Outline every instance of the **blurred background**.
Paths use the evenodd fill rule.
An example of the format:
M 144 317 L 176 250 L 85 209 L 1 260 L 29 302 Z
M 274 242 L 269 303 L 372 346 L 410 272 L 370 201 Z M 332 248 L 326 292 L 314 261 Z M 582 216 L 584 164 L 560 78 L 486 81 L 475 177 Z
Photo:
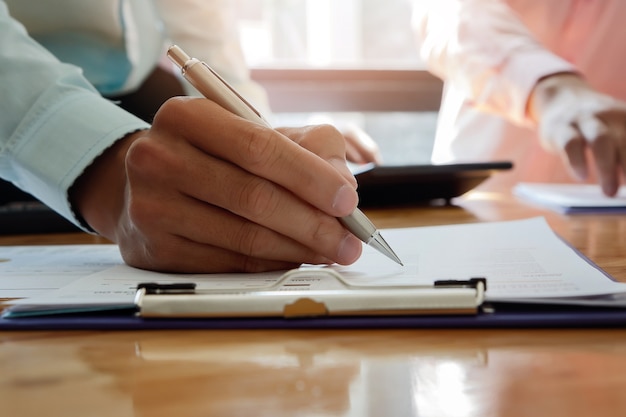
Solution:
M 441 93 L 442 82 L 428 73 L 419 57 L 411 29 L 411 0 L 235 0 L 240 35 L 246 60 L 252 69 L 252 76 L 267 89 L 273 111 L 272 123 L 277 126 L 297 125 L 313 123 L 332 123 L 339 126 L 350 123 L 360 126 L 374 138 L 381 148 L 384 160 L 388 164 L 429 163 Z

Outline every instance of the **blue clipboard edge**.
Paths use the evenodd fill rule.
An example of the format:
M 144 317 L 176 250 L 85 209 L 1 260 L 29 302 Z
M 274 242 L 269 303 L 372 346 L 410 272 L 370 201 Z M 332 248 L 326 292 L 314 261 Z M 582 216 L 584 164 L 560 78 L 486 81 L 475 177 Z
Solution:
M 495 312 L 475 315 L 407 316 L 349 317 L 283 319 L 281 318 L 192 319 L 146 319 L 130 314 L 96 315 L 41 317 L 10 319 L 0 319 L 0 331 L 57 330 L 193 330 L 204 329 L 208 330 L 247 329 L 400 329 L 404 328 L 421 329 L 457 329 L 538 328 L 611 328 L 626 327 L 626 309 L 605 308 L 538 306 L 508 304 L 495 307 Z

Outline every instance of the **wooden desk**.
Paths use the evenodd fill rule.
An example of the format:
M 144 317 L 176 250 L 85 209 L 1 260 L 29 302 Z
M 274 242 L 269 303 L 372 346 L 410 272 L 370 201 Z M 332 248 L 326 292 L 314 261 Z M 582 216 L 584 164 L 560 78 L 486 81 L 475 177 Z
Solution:
M 250 331 L 24 332 L 0 333 L 0 415 L 9 417 L 134 416 L 434 416 L 438 417 L 503 416 L 626 416 L 626 331 L 621 329 L 551 330 L 432 330 Z M 626 216 L 615 215 L 567 217 L 525 206 L 505 196 L 474 193 L 457 207 L 382 210 L 367 212 L 381 228 L 525 218 L 543 214 L 558 233 L 618 279 L 626 281 Z M 0 244 L 101 242 L 91 236 L 0 237 Z

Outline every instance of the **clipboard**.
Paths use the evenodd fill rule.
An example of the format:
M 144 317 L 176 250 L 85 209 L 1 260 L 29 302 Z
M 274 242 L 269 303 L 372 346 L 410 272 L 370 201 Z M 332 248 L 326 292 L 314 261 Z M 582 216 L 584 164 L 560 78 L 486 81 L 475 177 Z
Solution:
M 294 289 L 302 279 L 310 279 L 312 271 L 292 270 L 271 286 L 243 291 L 216 291 L 196 290 L 194 283 L 181 284 L 143 283 L 138 286 L 134 303 L 61 313 L 48 312 L 43 315 L 3 315 L 0 319 L 0 330 L 151 330 L 290 329 L 444 329 L 550 328 L 620 328 L 626 326 L 626 308 L 590 305 L 570 305 L 561 303 L 513 302 L 485 301 L 486 279 L 482 278 L 436 281 L 433 286 L 411 286 L 367 287 L 351 285 L 333 270 L 320 270 L 313 273 L 319 278 L 323 277 L 337 285 L 333 288 L 311 291 Z
M 472 278 L 467 280 L 437 281 L 431 286 L 356 286 L 349 283 L 336 271 L 329 269 L 300 270 L 296 269 L 286 273 L 276 282 L 269 287 L 246 290 L 195 290 L 195 284 L 173 284 L 143 283 L 138 286 L 135 301 L 138 316 L 145 318 L 194 318 L 279 317 L 290 319 L 313 317 L 364 316 L 446 315 L 451 314 L 459 315 L 476 314 L 484 301 L 486 282 L 485 278 Z M 327 288 L 308 290 L 299 289 L 298 282 L 313 278 L 329 282 Z
M 466 280 L 447 280 L 435 281 L 433 285 L 363 286 L 351 284 L 334 270 L 326 268 L 291 269 L 282 275 L 278 280 L 267 286 L 238 289 L 196 289 L 196 284 L 192 282 L 180 283 L 149 282 L 138 284 L 133 303 L 71 304 L 40 305 L 36 304 L 15 305 L 4 312 L 2 318 L 16 321 L 38 317 L 66 317 L 80 315 L 110 315 L 129 314 L 146 319 L 161 318 L 260 318 L 275 317 L 287 319 L 346 316 L 359 317 L 372 316 L 441 315 L 476 315 L 485 299 L 486 278 L 473 278 Z M 317 282 L 310 288 L 309 282 Z
M 103 286 L 88 287 L 97 293 L 97 300 L 81 296 L 82 280 L 70 291 L 57 294 L 57 304 L 41 299 L 24 299 L 23 307 L 46 308 L 45 315 L 36 316 L 27 310 L 18 318 L 0 317 L 0 330 L 69 330 L 212 329 L 279 329 L 436 328 L 564 328 L 626 327 L 626 290 L 604 271 L 553 233 L 541 219 L 528 219 L 494 224 L 458 225 L 439 227 L 387 230 L 391 236 L 410 238 L 411 248 L 407 253 L 426 248 L 433 254 L 445 249 L 459 257 L 463 269 L 449 275 L 449 264 L 433 269 L 433 264 L 415 264 L 423 267 L 391 271 L 384 267 L 378 272 L 376 257 L 363 258 L 363 264 L 342 268 L 305 266 L 280 278 L 282 273 L 272 273 L 268 276 L 236 278 L 230 275 L 216 277 L 151 273 L 119 265 L 105 268 L 101 273 L 107 280 L 99 281 L 95 272 L 83 278 L 91 284 L 94 278 Z M 533 265 L 541 265 L 549 276 L 562 272 L 566 281 L 590 290 L 533 297 L 515 285 L 515 293 L 497 291 L 511 277 L 488 272 L 482 267 L 472 268 L 469 259 L 481 260 L 495 248 L 518 251 L 521 246 L 525 260 L 531 255 Z M 97 259 L 115 265 L 119 254 L 106 248 L 90 247 L 89 256 L 84 254 L 86 263 Z M 222 304 L 237 305 L 238 314 L 207 312 L 207 305 L 216 303 L 216 296 L 232 298 Z M 412 290 L 428 303 L 399 308 L 396 302 Z M 258 308 L 249 299 L 264 298 L 269 292 L 283 299 L 275 299 L 255 314 L 247 309 Z M 489 245 L 468 247 L 477 234 Z M 115 298 L 102 297 L 101 290 L 112 292 L 122 291 L 122 296 Z M 473 276 L 485 276 L 490 290 L 485 291 L 487 282 L 465 280 Z M 180 309 L 192 308 L 189 298 L 199 305 L 189 312 Z M 452 278 L 454 281 L 433 282 L 438 278 Z M 394 273 L 399 272 L 404 278 L 393 281 Z M 539 262 L 534 256 L 539 256 L 552 263 Z M 167 283 L 187 283 L 178 288 Z M 62 262 L 51 256 L 51 265 Z M 454 294 L 457 290 L 463 293 L 457 301 Z M 327 285 L 317 286 L 323 277 Z M 534 248 L 530 253 L 525 250 L 529 245 Z M 502 258 L 496 257 L 498 269 Z M 345 307 L 355 302 L 351 310 Z M 312 299 L 308 304 L 301 299 Z M 286 310 L 285 305 L 295 305 Z M 394 282 L 400 286 L 388 286 Z M 379 304 L 373 304 L 377 296 Z

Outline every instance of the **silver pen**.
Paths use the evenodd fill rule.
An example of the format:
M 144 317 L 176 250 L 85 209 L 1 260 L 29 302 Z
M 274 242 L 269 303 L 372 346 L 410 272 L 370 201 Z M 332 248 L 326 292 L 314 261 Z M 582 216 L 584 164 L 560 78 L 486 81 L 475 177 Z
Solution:
M 167 55 L 181 70 L 183 77 L 188 81 L 201 93 L 207 98 L 215 102 L 227 110 L 245 119 L 256 122 L 271 128 L 270 124 L 266 121 L 258 111 L 241 96 L 206 63 L 190 57 L 178 46 L 174 45 L 169 48 Z M 374 248 L 397 263 L 403 265 L 401 261 L 384 239 L 370 220 L 357 208 L 351 215 L 339 218 L 340 222 L 352 233 L 362 241 Z

